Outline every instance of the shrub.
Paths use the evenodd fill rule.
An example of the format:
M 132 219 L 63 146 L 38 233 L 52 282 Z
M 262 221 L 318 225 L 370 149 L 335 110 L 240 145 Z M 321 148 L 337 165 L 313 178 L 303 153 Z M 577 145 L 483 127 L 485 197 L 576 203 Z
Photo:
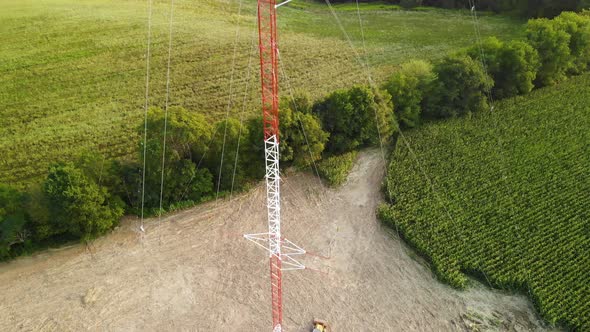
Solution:
M 168 119 L 165 119 L 165 113 L 161 109 L 153 108 L 148 112 L 147 138 L 145 153 L 145 186 L 142 185 L 142 173 L 143 165 L 134 164 L 116 165 L 125 186 L 131 187 L 124 193 L 119 194 L 131 196 L 130 203 L 139 208 L 143 193 L 145 207 L 152 209 L 159 208 L 161 199 L 164 210 L 171 204 L 184 200 L 200 201 L 204 197 L 212 192 L 213 188 L 212 176 L 208 170 L 204 168 L 197 169 L 197 165 L 204 157 L 207 150 L 207 146 L 211 139 L 211 126 L 202 115 L 189 112 L 182 108 L 169 108 Z M 144 147 L 141 143 L 138 150 L 141 163 L 144 159 Z M 164 150 L 164 126 L 166 120 L 166 145 Z M 138 131 L 143 138 L 144 126 L 138 126 Z M 133 190 L 139 185 L 138 191 Z
M 312 99 L 310 95 L 307 91 L 299 90 L 294 93 L 293 98 L 286 99 L 282 101 L 281 109 L 288 108 L 294 111 L 300 112 L 305 114 L 312 113 L 313 109 L 313 103 Z
M 248 129 L 248 133 L 243 144 L 243 150 L 249 152 L 245 155 L 243 155 L 243 171 L 248 178 L 255 179 L 262 179 L 265 174 L 264 137 L 262 123 L 263 123 L 262 116 L 256 116 L 258 117 L 251 118 L 246 121 L 246 125 Z
M 182 159 L 190 159 L 196 162 L 200 160 L 207 150 L 207 146 L 211 139 L 213 129 L 209 121 L 201 114 L 189 111 L 180 107 L 170 107 L 168 114 L 166 136 L 166 141 L 167 149 L 170 149 Z M 155 140 L 163 142 L 164 134 L 165 112 L 158 108 L 151 108 L 148 114 L 148 140 Z M 143 124 L 138 127 L 138 132 L 143 138 L 144 128 Z
M 431 86 L 429 95 L 426 101 L 426 105 L 425 112 L 428 116 L 442 118 L 453 116 L 463 115 L 469 112 L 473 112 L 485 110 L 489 107 L 486 96 L 486 92 L 493 86 L 493 81 L 484 71 L 482 65 L 469 57 L 460 55 L 452 55 L 446 57 L 434 66 L 434 71 L 438 78 Z
M 337 186 L 343 184 L 346 180 L 350 171 L 352 168 L 357 155 L 357 151 L 353 151 L 340 155 L 333 156 L 326 158 L 318 163 L 318 170 L 319 174 L 329 185 L 333 186 Z
M 281 162 L 291 163 L 296 166 L 301 167 L 309 166 L 311 163 L 320 159 L 323 151 L 328 140 L 329 134 L 322 130 L 321 122 L 316 116 L 309 113 L 302 113 L 298 111 L 294 111 L 289 108 L 282 108 L 280 112 L 280 136 Z
M 49 238 L 54 234 L 49 207 L 50 206 L 49 201 L 46 196 L 41 183 L 28 187 L 25 197 L 25 206 L 31 226 L 33 241 L 40 241 Z
M 405 127 L 410 128 L 417 126 L 420 122 L 421 106 L 426 90 L 432 83 L 436 79 L 432 70 L 432 65 L 427 62 L 418 60 L 414 60 L 403 65 L 385 84 L 385 88 L 392 97 L 394 104 L 395 113 L 400 124 Z
M 386 92 L 377 91 L 363 86 L 356 86 L 348 90 L 340 90 L 333 93 L 324 100 L 314 106 L 314 112 L 319 115 L 325 130 L 331 134 L 326 150 L 335 154 L 351 151 L 360 147 L 379 143 L 379 132 L 381 135 L 382 143 L 386 142 L 394 132 L 394 119 L 392 110 L 391 96 Z
M 578 74 L 586 70 L 590 62 L 590 16 L 580 15 L 573 12 L 564 12 L 555 19 L 555 20 L 562 30 L 570 35 L 569 48 L 571 56 L 571 61 L 569 71 L 574 74 Z
M 126 204 L 126 211 L 130 213 L 136 213 L 141 203 L 142 177 L 142 165 L 136 161 L 128 160 L 114 160 L 111 164 L 111 169 L 112 173 L 117 175 L 118 184 L 110 188 L 112 194 L 121 198 Z
M 539 54 L 532 46 L 525 42 L 519 41 L 513 41 L 507 43 L 502 53 L 500 62 L 504 75 L 498 73 L 497 78 L 498 87 L 495 91 L 497 97 L 504 98 L 520 94 L 528 94 L 534 87 L 534 82 L 537 76 L 537 73 L 540 67 Z
M 27 228 L 23 202 L 24 195 L 15 189 L 5 185 L 0 184 L 0 260 L 2 260 L 9 257 L 11 248 L 14 245 L 23 243 L 28 240 L 30 234 Z
M 248 178 L 244 165 L 250 157 L 249 145 L 243 145 L 249 135 L 249 127 L 242 124 L 239 120 L 232 118 L 228 118 L 227 121 L 223 120 L 216 123 L 216 133 L 212 141 L 210 149 L 207 156 L 207 167 L 213 175 L 214 184 L 214 188 L 221 191 L 230 190 L 233 188 L 240 189 Z M 262 121 L 258 125 L 262 128 Z M 238 152 L 238 143 L 240 147 Z
M 532 90 L 534 86 L 533 82 L 535 79 L 540 65 L 537 51 L 525 42 L 515 41 L 505 44 L 494 37 L 485 40 L 482 44 L 480 49 L 479 45 L 475 45 L 467 50 L 467 54 L 473 59 L 481 61 L 485 64 L 489 74 L 495 82 L 491 93 L 497 98 L 505 98 L 528 93 Z
M 571 62 L 569 44 L 571 39 L 570 35 L 561 29 L 556 21 L 545 19 L 535 19 L 528 22 L 526 30 L 528 42 L 537 50 L 540 57 L 541 65 L 535 83 L 538 86 L 545 86 L 554 84 L 566 77 L 566 71 L 571 67 Z
M 50 216 L 48 235 L 59 235 L 64 234 L 85 240 L 91 239 L 99 235 L 103 234 L 117 224 L 124 211 L 122 202 L 108 193 L 105 187 L 100 186 L 90 179 L 78 168 L 71 163 L 53 165 L 42 188 L 48 200 Z

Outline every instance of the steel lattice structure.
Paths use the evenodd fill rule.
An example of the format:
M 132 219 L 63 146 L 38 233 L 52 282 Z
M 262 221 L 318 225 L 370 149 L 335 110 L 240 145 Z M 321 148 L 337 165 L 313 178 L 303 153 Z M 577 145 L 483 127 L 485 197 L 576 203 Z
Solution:
M 283 316 L 282 297 L 282 272 L 286 270 L 304 269 L 303 265 L 291 256 L 305 254 L 304 250 L 281 236 L 280 178 L 279 159 L 279 122 L 278 69 L 278 53 L 276 15 L 276 7 L 291 1 L 289 0 L 277 6 L 275 0 L 258 0 L 258 17 L 260 62 L 262 93 L 262 104 L 266 170 L 265 175 L 267 196 L 268 232 L 244 235 L 245 238 L 254 242 L 268 251 L 270 259 L 270 273 L 273 332 L 281 332 Z

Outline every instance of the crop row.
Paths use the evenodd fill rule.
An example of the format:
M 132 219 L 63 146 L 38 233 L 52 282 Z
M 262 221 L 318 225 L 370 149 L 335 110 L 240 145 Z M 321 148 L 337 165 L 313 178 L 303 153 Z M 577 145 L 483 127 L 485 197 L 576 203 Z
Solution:
M 572 79 L 558 87 L 535 91 L 527 98 L 518 98 L 500 103 L 494 113 L 479 114 L 470 119 L 455 119 L 428 125 L 406 134 L 412 153 L 402 144 L 398 144 L 392 158 L 387 183 L 388 192 L 394 204 L 380 209 L 382 219 L 400 230 L 401 235 L 432 261 L 435 272 L 444 280 L 457 287 L 465 287 L 467 283 L 466 272 L 496 287 L 520 291 L 530 296 L 543 316 L 553 324 L 562 324 L 580 330 L 590 330 L 590 195 L 590 146 L 589 92 L 585 87 L 590 86 L 590 75 Z

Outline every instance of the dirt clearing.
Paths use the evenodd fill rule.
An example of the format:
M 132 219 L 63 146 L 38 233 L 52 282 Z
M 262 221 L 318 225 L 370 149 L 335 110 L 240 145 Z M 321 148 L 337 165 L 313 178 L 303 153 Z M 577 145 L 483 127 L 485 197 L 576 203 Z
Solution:
M 159 220 L 148 220 L 145 234 L 139 233 L 137 220 L 127 220 L 114 233 L 96 240 L 89 249 L 81 245 L 41 254 L 0 265 L 0 331 L 270 331 L 270 293 L 267 256 L 262 250 L 242 238 L 242 233 L 266 232 L 265 188 L 261 186 L 230 201 L 206 204 Z M 544 330 L 529 302 L 522 296 L 509 295 L 477 285 L 465 291 L 456 291 L 436 280 L 428 267 L 387 228 L 381 226 L 375 216 L 375 210 L 381 199 L 380 188 L 383 167 L 380 155 L 376 150 L 362 153 L 347 183 L 339 189 L 333 190 L 319 186 L 317 178 L 302 173 L 285 177 L 282 186 L 283 235 L 312 253 L 301 260 L 311 269 L 284 273 L 284 323 L 286 331 L 309 331 L 311 320 L 315 317 L 327 320 L 335 331 L 458 331 L 470 330 L 519 331 Z

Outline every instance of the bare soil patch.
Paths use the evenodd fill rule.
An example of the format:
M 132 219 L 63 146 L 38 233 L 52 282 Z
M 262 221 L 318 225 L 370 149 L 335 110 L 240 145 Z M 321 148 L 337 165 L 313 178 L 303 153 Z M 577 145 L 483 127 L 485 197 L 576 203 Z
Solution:
M 252 191 L 229 200 L 210 203 L 157 220 L 148 220 L 146 234 L 139 233 L 137 219 L 128 219 L 111 234 L 97 240 L 88 248 L 81 245 L 58 251 L 49 251 L 0 266 L 0 331 L 261 331 L 270 329 L 268 258 L 263 251 L 241 237 L 242 233 L 266 232 L 265 187 L 259 186 Z M 313 316 L 327 320 L 336 331 L 545 331 L 526 298 L 492 290 L 478 284 L 466 291 L 456 291 L 436 280 L 429 267 L 399 240 L 394 231 L 382 226 L 375 217 L 375 207 L 381 202 L 380 186 L 384 166 L 377 150 L 362 153 L 347 183 L 335 190 L 320 186 L 316 177 L 304 174 L 285 176 L 283 183 L 283 234 L 312 253 L 302 259 L 310 269 L 285 273 L 284 289 L 285 329 L 289 331 L 309 331 Z

